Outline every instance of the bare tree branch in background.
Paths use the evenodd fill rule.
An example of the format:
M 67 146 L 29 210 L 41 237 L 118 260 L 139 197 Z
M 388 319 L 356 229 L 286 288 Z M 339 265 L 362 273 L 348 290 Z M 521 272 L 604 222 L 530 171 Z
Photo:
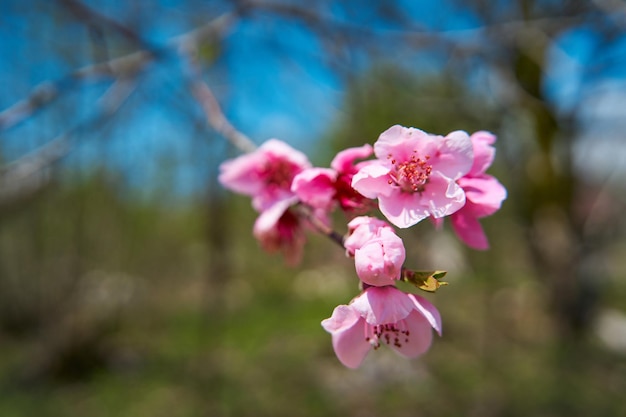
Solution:
M 232 13 L 226 13 L 185 34 L 174 37 L 162 48 L 155 51 L 142 49 L 129 54 L 111 59 L 107 61 L 80 68 L 58 81 L 44 81 L 33 89 L 29 96 L 6 109 L 0 112 L 0 130 L 7 130 L 17 125 L 45 106 L 50 104 L 64 92 L 85 82 L 93 82 L 121 77 L 129 77 L 140 72 L 161 55 L 162 51 L 169 50 L 174 51 L 183 45 L 197 44 L 212 38 L 223 36 L 238 18 Z
M 174 37 L 162 47 L 158 49 L 147 44 L 132 30 L 74 0 L 60 1 L 78 15 L 93 23 L 105 24 L 112 27 L 134 42 L 149 49 L 143 49 L 111 60 L 80 68 L 57 82 L 46 81 L 35 87 L 29 96 L 0 113 L 0 130 L 6 130 L 17 125 L 45 106 L 52 103 L 61 94 L 82 82 L 100 80 L 106 78 L 113 79 L 114 83 L 101 98 L 95 114 L 92 118 L 72 128 L 24 156 L 0 168 L 0 201 L 6 201 L 23 194 L 29 194 L 43 186 L 49 178 L 48 174 L 34 175 L 68 154 L 73 149 L 73 139 L 86 128 L 98 125 L 113 116 L 134 88 L 134 79 L 152 62 L 163 57 L 165 53 L 180 49 L 185 50 L 196 48 L 198 44 L 207 40 L 223 36 L 236 19 L 234 14 L 226 13 L 187 33 Z M 230 125 L 222 115 L 222 121 L 218 120 L 221 112 L 217 103 L 205 84 L 206 90 L 201 92 L 203 103 L 209 103 L 219 112 L 211 111 L 213 123 L 220 133 L 229 132 L 227 137 L 235 138 L 245 148 L 249 149 L 252 143 Z
M 0 172 L 0 202 L 9 201 L 31 193 L 42 187 L 50 180 L 50 175 L 45 169 L 64 157 L 72 150 L 74 139 L 87 129 L 93 129 L 105 122 L 118 111 L 124 102 L 132 93 L 136 85 L 135 79 L 119 78 L 113 84 L 100 98 L 97 102 L 95 116 L 79 124 L 51 140 L 44 145 L 28 154 L 4 166 Z
M 186 42 L 180 45 L 180 55 L 186 60 L 187 66 L 187 75 L 189 86 L 194 97 L 203 108 L 208 124 L 217 132 L 230 142 L 242 152 L 251 152 L 256 149 L 256 145 L 248 137 L 233 126 L 224 115 L 218 102 L 210 88 L 202 79 L 200 66 L 197 57 L 198 54 L 196 42 Z

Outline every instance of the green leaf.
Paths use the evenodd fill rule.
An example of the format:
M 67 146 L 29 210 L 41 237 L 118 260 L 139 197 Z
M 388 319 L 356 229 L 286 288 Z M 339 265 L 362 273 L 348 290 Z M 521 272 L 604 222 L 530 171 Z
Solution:
M 448 282 L 438 280 L 442 278 L 447 274 L 447 271 L 438 270 L 432 271 L 416 271 L 404 269 L 402 275 L 402 280 L 415 286 L 422 290 L 429 292 L 434 292 L 438 290 L 440 286 L 448 285 Z

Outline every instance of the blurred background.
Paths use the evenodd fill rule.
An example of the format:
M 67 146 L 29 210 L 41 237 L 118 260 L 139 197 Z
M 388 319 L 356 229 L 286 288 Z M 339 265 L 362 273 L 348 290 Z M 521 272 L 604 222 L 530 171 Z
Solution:
M 0 416 L 617 416 L 626 414 L 626 244 L 623 215 L 626 202 L 626 4 L 619 0 L 296 1 L 157 0 L 153 1 L 2 0 L 0 10 Z M 206 86 L 234 126 L 258 144 L 274 136 L 307 153 L 314 164 L 326 167 L 339 149 L 374 142 L 382 131 L 397 123 L 444 135 L 453 130 L 489 130 L 498 136 L 496 160 L 489 173 L 498 177 L 510 194 L 499 213 L 483 221 L 492 249 L 482 253 L 465 248 L 447 228 L 437 233 L 427 222 L 404 231 L 408 267 L 446 269 L 450 285 L 426 297 L 442 311 L 445 332 L 421 359 L 406 361 L 385 348 L 370 354 L 359 371 L 348 370 L 339 363 L 319 322 L 358 293 L 354 266 L 332 242 L 311 233 L 302 265 L 287 268 L 279 255 L 264 254 L 250 233 L 256 215 L 247 198 L 225 192 L 215 181 L 219 163 L 240 154 L 207 120 Z M 336 217 L 335 230 L 345 233 L 345 218 Z

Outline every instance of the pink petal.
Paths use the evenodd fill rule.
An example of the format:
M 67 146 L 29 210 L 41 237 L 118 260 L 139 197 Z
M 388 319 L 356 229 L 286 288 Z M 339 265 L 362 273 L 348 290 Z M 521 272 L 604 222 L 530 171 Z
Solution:
M 287 212 L 290 206 L 298 201 L 296 196 L 288 199 L 282 200 L 276 203 L 266 210 L 261 213 L 255 222 L 253 229 L 253 234 L 265 251 L 271 252 L 280 250 L 284 256 L 287 264 L 294 266 L 300 262 L 306 240 L 299 221 L 294 214 Z
M 393 231 L 383 228 L 381 237 L 368 241 L 362 248 L 355 250 L 355 268 L 360 279 L 367 284 L 375 286 L 379 286 L 392 285 L 400 277 L 401 269 L 405 259 L 405 249 L 402 241 Z
M 495 148 L 491 145 L 495 143 L 496 137 L 491 133 L 484 131 L 478 131 L 480 132 L 473 133 L 470 138 L 473 144 L 474 160 L 472 167 L 469 173 L 472 176 L 476 176 L 484 173 L 491 165 L 495 156 Z
M 262 212 L 269 209 L 275 204 L 280 201 L 288 200 L 294 197 L 293 193 L 288 189 L 284 189 L 275 187 L 273 188 L 267 188 L 259 193 L 252 197 L 252 204 L 253 208 L 259 212 Z
M 413 302 L 415 307 L 420 313 L 428 322 L 433 329 L 440 335 L 442 334 L 442 324 L 441 317 L 439 312 L 434 305 L 427 300 L 425 298 L 415 294 L 408 294 L 408 296 Z
M 454 181 L 438 173 L 432 174 L 426 190 L 420 197 L 420 203 L 424 205 L 428 204 L 428 210 L 434 218 L 440 218 L 452 214 L 464 206 L 466 200 L 464 190 Z
M 497 179 L 489 175 L 483 175 L 476 177 L 467 177 L 461 178 L 458 182 L 461 187 L 465 190 L 466 197 L 472 208 L 472 214 L 478 218 L 490 215 L 499 210 L 503 201 L 507 196 L 507 190 Z
M 378 237 L 382 228 L 392 229 L 385 221 L 373 217 L 365 216 L 358 216 L 348 223 L 349 236 L 344 241 L 344 246 L 349 254 L 354 255 L 355 251 L 363 246 L 373 239 Z
M 389 128 L 380 134 L 374 145 L 374 152 L 376 157 L 380 160 L 385 160 L 388 156 L 394 152 L 396 147 L 402 144 L 405 139 L 404 134 L 406 128 L 400 125 L 394 125 Z
M 351 306 L 364 318 L 366 322 L 372 325 L 395 323 L 407 317 L 415 307 L 413 301 L 406 294 L 394 287 L 390 286 L 384 287 L 369 287 L 362 293 L 352 301 Z
M 470 247 L 477 250 L 485 250 L 489 248 L 488 240 L 477 218 L 463 209 L 451 216 L 451 222 L 453 229 L 461 241 L 462 241 Z
M 399 191 L 390 196 L 379 196 L 379 208 L 383 215 L 394 225 L 400 228 L 407 228 L 417 223 L 426 218 L 430 215 L 428 208 L 421 205 L 421 197 L 418 193 L 412 194 Z
M 395 281 L 395 277 L 391 277 L 385 273 L 385 265 L 383 247 L 375 243 L 370 243 L 355 251 L 355 268 L 359 279 L 369 285 L 378 286 L 392 285 Z
M 406 328 L 409 332 L 408 336 L 400 334 L 398 337 L 398 342 L 401 346 L 397 346 L 393 343 L 389 343 L 390 347 L 403 356 L 409 358 L 415 358 L 425 353 L 431 345 L 432 341 L 432 330 L 428 321 L 417 311 L 413 311 L 404 321 Z
M 441 172 L 444 175 L 452 179 L 457 179 L 468 173 L 472 166 L 474 160 L 472 143 L 466 132 L 460 131 L 455 131 L 450 133 L 445 137 L 441 139 L 439 146 L 438 153 L 432 156 L 430 160 L 434 170 Z
M 342 332 L 354 326 L 361 317 L 354 309 L 346 305 L 339 305 L 334 310 L 331 317 L 321 322 L 322 326 L 327 332 L 332 333 Z
M 355 147 L 346 149 L 338 153 L 332 161 L 330 165 L 332 169 L 342 173 L 353 173 L 355 160 L 366 158 L 372 155 L 373 150 L 372 145 L 366 144 L 360 147 Z
M 415 128 L 408 128 L 398 125 L 394 125 L 382 133 L 374 145 L 374 152 L 377 158 L 382 161 L 386 161 L 390 155 L 399 160 L 408 160 L 412 155 L 414 150 L 422 145 L 427 139 L 429 135 L 423 131 Z
M 275 139 L 270 139 L 253 152 L 223 163 L 220 167 L 219 181 L 227 188 L 237 192 L 251 196 L 253 207 L 258 211 L 263 211 L 278 201 L 292 196 L 290 189 L 292 178 L 302 170 L 310 167 L 310 163 L 304 154 L 292 148 L 285 143 Z
M 311 164 L 305 154 L 293 148 L 287 144 L 277 139 L 270 139 L 261 145 L 256 152 L 262 152 L 273 156 L 282 158 L 298 166 L 302 169 L 311 167 Z
M 365 322 L 350 306 L 341 305 L 336 307 L 331 318 L 322 321 L 322 325 L 327 331 L 331 333 L 333 348 L 336 355 L 342 364 L 349 368 L 355 369 L 359 367 L 366 355 L 371 350 L 372 346 L 365 338 Z
M 375 233 L 381 228 L 386 227 L 390 228 L 389 224 L 384 221 L 374 217 L 366 216 L 358 216 L 351 220 L 347 225 L 350 232 L 353 232 L 360 228 L 364 225 L 371 233 Z
M 265 156 L 258 152 L 254 152 L 223 162 L 220 166 L 220 173 L 218 179 L 221 184 L 226 188 L 239 193 L 252 196 L 260 192 L 265 184 L 260 178 L 257 168 L 265 164 Z
M 266 210 L 261 213 L 255 222 L 253 229 L 253 235 L 258 238 L 260 238 L 266 233 L 276 226 L 277 223 L 280 218 L 289 207 L 297 202 L 297 198 L 293 197 L 288 199 L 282 200 L 276 203 Z
M 357 172 L 352 179 L 352 187 L 362 195 L 368 198 L 376 198 L 380 195 L 389 195 L 393 193 L 393 189 L 389 184 L 389 168 L 386 167 L 380 164 L 368 164 Z
M 301 172 L 294 177 L 291 187 L 291 191 L 295 193 L 303 202 L 316 208 L 327 209 L 331 205 L 335 190 L 334 184 L 337 174 L 335 170 L 324 168 L 309 168 Z

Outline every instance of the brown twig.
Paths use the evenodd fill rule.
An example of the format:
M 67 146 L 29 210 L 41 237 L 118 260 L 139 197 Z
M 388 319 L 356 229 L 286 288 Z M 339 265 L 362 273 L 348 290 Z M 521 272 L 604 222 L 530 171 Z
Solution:
M 298 204 L 295 208 L 298 215 L 307 220 L 316 231 L 324 235 L 337 244 L 342 248 L 345 248 L 344 243 L 344 236 L 330 227 L 328 226 L 313 213 L 310 207 L 302 204 Z

